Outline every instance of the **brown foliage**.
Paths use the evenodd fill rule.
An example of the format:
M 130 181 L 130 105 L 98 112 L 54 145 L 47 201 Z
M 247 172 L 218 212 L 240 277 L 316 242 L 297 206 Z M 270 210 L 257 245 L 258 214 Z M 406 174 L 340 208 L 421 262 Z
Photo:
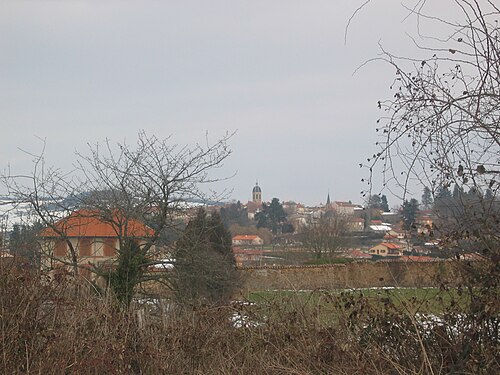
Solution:
M 70 280 L 52 281 L 43 275 L 3 267 L 0 271 L 1 341 L 0 372 L 7 374 L 35 373 L 48 374 L 297 374 L 355 374 L 394 374 L 497 373 L 500 369 L 496 355 L 498 348 L 498 325 L 475 325 L 473 320 L 455 310 L 449 310 L 449 323 L 423 329 L 414 315 L 409 313 L 409 307 L 403 304 L 397 306 L 387 299 L 371 300 L 361 294 L 334 294 L 316 291 L 308 301 L 293 293 L 284 300 L 272 299 L 255 305 L 242 303 L 219 307 L 201 306 L 189 311 L 178 309 L 164 301 L 142 304 L 137 300 L 130 310 L 120 309 L 112 300 L 94 293 L 85 286 Z

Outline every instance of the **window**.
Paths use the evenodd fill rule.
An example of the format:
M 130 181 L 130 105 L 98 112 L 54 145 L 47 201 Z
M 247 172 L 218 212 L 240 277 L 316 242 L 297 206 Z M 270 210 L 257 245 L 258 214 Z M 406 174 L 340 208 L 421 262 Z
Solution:
M 104 243 L 102 239 L 96 239 L 94 242 L 94 256 L 103 256 L 104 254 Z
M 91 247 L 92 243 L 90 238 L 81 238 L 79 241 L 79 255 L 82 256 L 91 256 Z
M 66 249 L 67 251 L 66 242 L 63 240 L 57 240 L 55 241 L 54 256 L 66 256 Z
M 108 238 L 104 239 L 104 256 L 115 256 L 116 254 L 116 247 L 115 249 L 116 243 L 116 239 L 112 238 Z

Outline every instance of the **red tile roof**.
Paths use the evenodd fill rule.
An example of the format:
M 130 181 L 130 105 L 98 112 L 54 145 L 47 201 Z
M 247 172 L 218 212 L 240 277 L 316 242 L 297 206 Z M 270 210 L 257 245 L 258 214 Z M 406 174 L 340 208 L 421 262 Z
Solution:
M 256 235 L 237 235 L 232 238 L 232 240 L 251 240 L 260 239 L 260 237 Z
M 121 236 L 136 237 L 149 237 L 153 235 L 153 230 L 143 223 L 135 219 L 126 219 L 122 216 L 115 213 L 112 222 L 104 220 L 101 213 L 97 211 L 87 210 L 80 210 L 74 212 L 69 216 L 59 221 L 55 224 L 56 230 L 49 228 L 45 228 L 38 234 L 42 237 L 60 237 L 59 231 L 68 237 L 118 237 L 121 231 Z
M 384 242 L 379 245 L 381 245 L 387 247 L 389 249 L 400 249 L 400 246 L 394 243 Z

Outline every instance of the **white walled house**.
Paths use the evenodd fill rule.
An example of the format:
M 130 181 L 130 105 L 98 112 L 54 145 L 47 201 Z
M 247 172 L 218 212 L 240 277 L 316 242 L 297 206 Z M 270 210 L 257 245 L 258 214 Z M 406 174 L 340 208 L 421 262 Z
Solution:
M 263 239 L 256 235 L 237 235 L 232 238 L 232 242 L 233 246 L 240 246 L 244 245 L 251 246 L 262 246 L 263 244 Z

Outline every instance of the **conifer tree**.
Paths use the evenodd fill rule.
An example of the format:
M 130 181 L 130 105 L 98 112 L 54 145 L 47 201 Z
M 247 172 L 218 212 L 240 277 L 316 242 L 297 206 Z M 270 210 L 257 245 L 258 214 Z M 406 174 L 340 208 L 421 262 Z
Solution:
M 134 239 L 126 238 L 123 242 L 123 248 L 120 249 L 120 255 L 116 264 L 116 268 L 112 270 L 106 275 L 111 289 L 120 303 L 125 306 L 129 306 L 135 293 L 135 288 L 139 283 L 147 265 L 148 261 L 145 253 Z
M 275 234 L 282 231 L 283 226 L 286 222 L 286 215 L 282 205 L 278 198 L 273 198 L 269 205 L 264 204 L 261 212 L 256 215 L 257 225 L 258 228 L 268 228 Z
M 413 226 L 415 223 L 418 210 L 418 202 L 416 199 L 412 199 L 409 201 L 405 201 L 402 208 L 403 228 L 406 230 L 411 230 Z
M 234 292 L 239 287 L 238 276 L 235 267 L 235 261 L 231 245 L 231 236 L 224 226 L 220 214 L 214 213 L 208 218 L 205 209 L 199 209 L 196 216 L 188 224 L 183 235 L 178 242 L 175 257 L 175 273 L 173 283 L 177 301 L 186 304 L 195 304 L 199 303 L 220 304 L 228 302 Z
M 390 211 L 387 198 L 386 195 L 382 195 L 381 198 L 381 202 L 380 207 L 384 212 L 388 212 Z
M 434 202 L 433 201 L 432 193 L 429 187 L 425 186 L 424 187 L 422 197 L 421 199 L 423 207 L 426 209 L 431 209 Z

